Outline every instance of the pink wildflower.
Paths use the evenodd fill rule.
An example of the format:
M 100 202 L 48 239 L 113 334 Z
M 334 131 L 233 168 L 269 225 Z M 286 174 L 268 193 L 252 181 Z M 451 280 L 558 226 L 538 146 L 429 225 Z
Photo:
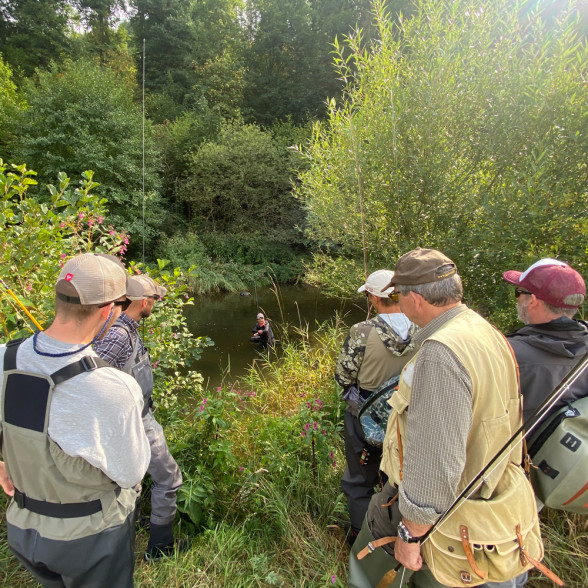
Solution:
M 317 422 L 313 422 L 313 426 L 314 430 L 317 430 L 318 429 L 318 425 Z
M 103 216 L 99 216 L 97 220 L 98 224 L 102 224 L 104 220 L 104 217 Z
M 61 222 L 59 226 L 61 227 L 59 228 L 64 228 L 66 227 L 66 223 L 65 222 Z
M 334 574 L 332 574 L 331 579 L 331 583 L 335 584 L 336 582 L 336 575 Z
M 124 244 L 127 245 L 129 244 L 129 239 L 125 237 L 124 240 Z
M 311 424 L 307 422 L 304 427 L 304 430 L 307 431 L 309 429 L 310 425 Z
M 242 466 L 239 467 L 239 472 L 243 472 L 245 468 Z
M 114 236 L 115 232 L 114 230 L 110 230 L 109 233 L 111 236 Z
M 78 214 L 78 218 L 81 219 L 85 218 L 84 217 L 84 213 L 82 212 L 81 212 Z
M 95 222 L 91 219 L 89 219 L 88 222 L 88 226 L 91 227 L 94 223 Z
M 300 435 L 301 437 L 305 437 L 306 435 L 306 434 L 304 431 L 300 433 Z
M 63 252 L 60 256 L 60 259 L 64 259 L 66 258 L 66 254 L 64 253 Z
M 26 289 L 28 290 L 26 291 L 30 291 L 32 290 L 32 286 L 30 285 L 31 284 L 27 285 Z

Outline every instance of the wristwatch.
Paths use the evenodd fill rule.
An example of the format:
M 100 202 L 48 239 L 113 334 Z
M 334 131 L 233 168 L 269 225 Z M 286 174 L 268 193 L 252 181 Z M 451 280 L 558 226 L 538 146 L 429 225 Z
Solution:
M 398 525 L 397 529 L 398 533 L 398 537 L 405 543 L 418 543 L 422 538 L 422 536 L 417 537 L 413 537 L 408 529 L 405 524 L 401 521 Z

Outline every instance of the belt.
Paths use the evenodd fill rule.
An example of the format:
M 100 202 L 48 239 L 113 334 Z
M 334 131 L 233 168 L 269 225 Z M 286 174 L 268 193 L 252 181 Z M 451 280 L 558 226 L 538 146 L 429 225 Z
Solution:
M 33 499 L 16 489 L 13 496 L 14 500 L 19 508 L 28 510 L 37 514 L 57 518 L 74 518 L 86 516 L 102 511 L 101 500 L 94 500 L 89 502 L 73 503 L 55 503 Z

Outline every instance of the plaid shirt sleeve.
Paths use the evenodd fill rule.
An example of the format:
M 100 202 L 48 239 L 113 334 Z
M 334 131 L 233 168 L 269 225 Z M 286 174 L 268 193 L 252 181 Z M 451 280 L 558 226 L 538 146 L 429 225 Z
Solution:
M 113 326 L 102 339 L 96 342 L 93 347 L 95 352 L 103 359 L 115 367 L 121 369 L 131 356 L 133 348 L 131 338 L 128 332 L 123 328 Z

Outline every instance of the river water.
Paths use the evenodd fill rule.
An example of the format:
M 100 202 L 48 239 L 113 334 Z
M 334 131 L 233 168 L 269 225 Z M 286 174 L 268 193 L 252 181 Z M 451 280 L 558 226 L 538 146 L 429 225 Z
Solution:
M 253 289 L 247 297 L 238 293 L 222 293 L 196 298 L 194 306 L 186 307 L 185 314 L 190 331 L 197 336 L 208 336 L 215 342 L 214 346 L 204 350 L 202 358 L 195 364 L 195 369 L 203 374 L 206 389 L 214 389 L 224 381 L 233 381 L 244 375 L 255 359 L 259 357 L 259 346 L 250 342 L 251 331 L 255 325 L 257 312 L 263 312 L 269 319 L 277 342 L 276 353 L 280 353 L 285 330 L 291 338 L 296 337 L 296 328 L 302 327 L 310 332 L 314 331 L 318 325 L 338 315 L 349 326 L 366 318 L 367 309 L 365 298 L 359 295 L 356 300 L 344 300 L 322 296 L 318 289 L 306 286 L 282 285 L 275 290 L 269 288 Z

